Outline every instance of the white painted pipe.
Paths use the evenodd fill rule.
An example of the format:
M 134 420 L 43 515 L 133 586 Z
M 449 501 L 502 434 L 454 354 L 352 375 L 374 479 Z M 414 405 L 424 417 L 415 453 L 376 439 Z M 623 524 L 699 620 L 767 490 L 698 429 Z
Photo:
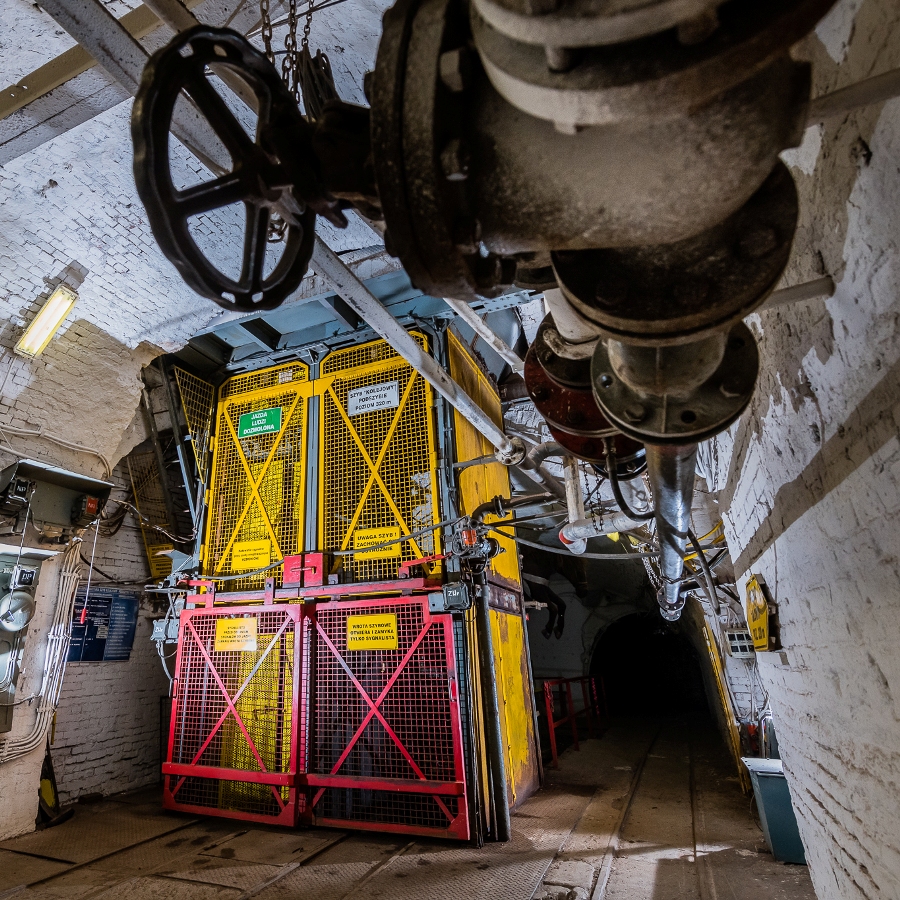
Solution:
M 588 519 L 584 518 L 567 523 L 560 531 L 559 535 L 560 541 L 574 553 L 579 553 L 573 548 L 578 542 L 585 543 L 589 538 L 633 530 L 646 523 L 636 521 L 619 511 L 613 511 Z
M 820 123 L 824 120 L 835 116 L 847 114 L 857 108 L 886 101 L 900 95 L 900 69 L 895 69 L 885 73 L 866 79 L 844 88 L 811 100 L 808 108 L 807 127 Z
M 451 298 L 443 298 L 447 304 L 480 338 L 506 362 L 510 365 L 514 372 L 520 375 L 524 374 L 524 362 L 482 319 L 466 302 Z
M 831 276 L 825 276 L 817 279 L 774 291 L 755 312 L 778 307 L 784 305 L 812 299 L 826 298 L 833 296 L 835 292 L 835 283 Z
M 567 452 L 561 445 L 554 441 L 548 441 L 535 446 L 528 452 L 527 459 L 535 465 L 540 465 L 548 458 L 554 456 L 564 456 Z
M 573 523 L 584 519 L 584 510 L 583 491 L 578 461 L 568 454 L 563 461 L 568 522 Z M 587 541 L 582 538 L 577 538 L 565 541 L 565 546 L 574 554 L 583 554 L 587 548 Z

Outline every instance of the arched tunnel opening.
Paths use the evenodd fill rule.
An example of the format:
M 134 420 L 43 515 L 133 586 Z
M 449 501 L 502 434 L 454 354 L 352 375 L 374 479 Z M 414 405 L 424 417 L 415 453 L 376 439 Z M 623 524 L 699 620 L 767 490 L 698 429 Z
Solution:
M 610 716 L 673 716 L 678 715 L 709 716 L 710 712 L 699 657 L 682 624 L 673 626 L 665 622 L 654 611 L 628 614 L 611 623 L 600 635 L 591 659 L 591 674 L 601 680 Z

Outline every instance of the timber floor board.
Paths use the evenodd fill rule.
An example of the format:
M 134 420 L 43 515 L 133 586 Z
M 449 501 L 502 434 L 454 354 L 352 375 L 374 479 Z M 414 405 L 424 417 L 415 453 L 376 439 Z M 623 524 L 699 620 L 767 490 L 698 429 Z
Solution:
M 512 817 L 512 841 L 478 848 L 454 842 L 393 835 L 318 829 L 289 830 L 218 818 L 200 818 L 162 811 L 157 787 L 76 806 L 73 818 L 57 827 L 0 843 L 0 900 L 360 900 L 677 900 L 705 900 L 712 895 L 737 900 L 816 900 L 806 867 L 782 865 L 772 860 L 740 788 L 733 763 L 711 725 L 682 718 L 663 720 L 634 719 L 614 722 L 602 738 L 582 741 L 580 751 L 568 750 L 561 756 L 559 769 L 547 769 L 544 789 L 528 799 Z

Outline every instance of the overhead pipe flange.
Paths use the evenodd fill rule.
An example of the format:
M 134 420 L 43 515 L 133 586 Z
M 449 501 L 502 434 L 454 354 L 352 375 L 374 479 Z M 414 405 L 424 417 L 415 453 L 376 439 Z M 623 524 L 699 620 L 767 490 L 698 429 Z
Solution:
M 697 21 L 714 13 L 724 0 L 633 0 L 606 5 L 608 9 L 598 11 L 596 0 L 516 0 L 499 4 L 494 0 L 474 0 L 475 9 L 492 27 L 523 43 L 565 47 L 598 46 L 634 41 L 676 27 L 681 23 Z
M 835 0 L 733 0 L 720 6 L 706 34 L 691 27 L 680 31 L 671 27 L 649 35 L 612 42 L 603 27 L 611 18 L 595 9 L 579 9 L 587 0 L 564 0 L 558 10 L 532 16 L 501 9 L 495 0 L 475 0 L 470 10 L 475 43 L 492 84 L 506 100 L 531 115 L 576 127 L 652 120 L 657 121 L 690 115 L 781 59 L 786 60 L 789 47 L 805 35 L 828 10 Z M 682 22 L 696 24 L 703 11 L 693 8 Z
M 644 452 L 641 444 L 623 435 L 603 414 L 597 404 L 591 388 L 590 375 L 591 357 L 577 350 L 575 358 L 562 356 L 556 351 L 567 352 L 556 330 L 552 317 L 548 314 L 526 356 L 524 376 L 530 399 L 546 421 L 554 440 L 578 457 L 597 465 L 603 465 L 605 439 L 611 439 L 621 460 L 617 468 L 623 478 L 633 477 L 644 470 Z
M 779 160 L 770 174 L 742 207 L 718 224 L 690 238 L 667 244 L 555 252 L 551 256 L 561 291 L 568 302 L 605 337 L 636 344 L 655 346 L 689 343 L 710 332 L 725 330 L 760 306 L 776 286 L 788 262 L 799 215 L 799 202 L 796 187 L 787 167 Z

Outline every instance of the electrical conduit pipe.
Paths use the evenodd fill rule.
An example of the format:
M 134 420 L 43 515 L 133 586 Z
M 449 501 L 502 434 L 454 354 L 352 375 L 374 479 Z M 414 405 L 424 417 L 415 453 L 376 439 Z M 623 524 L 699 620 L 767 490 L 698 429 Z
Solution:
M 57 597 L 48 634 L 40 689 L 37 694 L 38 704 L 35 721 L 30 731 L 22 737 L 3 740 L 0 744 L 0 763 L 15 759 L 44 746 L 58 703 L 65 670 L 70 640 L 70 627 L 72 619 L 76 592 L 80 579 L 79 549 L 81 541 L 75 538 L 70 544 L 63 557 L 57 589 Z

